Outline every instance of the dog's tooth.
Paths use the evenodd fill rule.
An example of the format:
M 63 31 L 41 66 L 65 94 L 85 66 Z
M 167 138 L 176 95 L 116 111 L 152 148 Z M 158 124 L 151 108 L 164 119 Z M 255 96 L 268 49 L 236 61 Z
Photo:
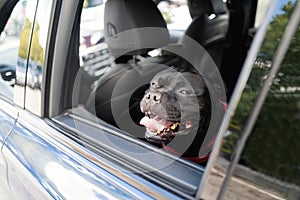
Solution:
M 171 130 L 175 130 L 177 126 L 178 125 L 174 124 L 171 126 Z
M 191 124 L 187 124 L 184 126 L 188 129 L 192 127 L 192 125 Z
M 158 130 L 156 133 L 156 135 L 162 134 L 160 133 L 162 132 Z

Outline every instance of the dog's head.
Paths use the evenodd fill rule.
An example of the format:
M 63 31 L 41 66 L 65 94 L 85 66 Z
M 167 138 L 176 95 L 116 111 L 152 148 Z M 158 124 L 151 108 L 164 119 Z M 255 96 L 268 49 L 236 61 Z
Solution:
M 146 92 L 140 104 L 140 109 L 146 115 L 141 119 L 140 124 L 146 127 L 145 138 L 149 141 L 158 143 L 165 142 L 170 142 L 176 135 L 186 135 L 193 131 L 198 130 L 203 123 L 205 116 L 209 109 L 210 104 L 208 103 L 209 99 L 206 85 L 203 79 L 199 74 L 188 72 L 178 72 L 173 69 L 169 69 L 161 72 L 154 76 L 154 77 L 150 83 L 150 87 Z

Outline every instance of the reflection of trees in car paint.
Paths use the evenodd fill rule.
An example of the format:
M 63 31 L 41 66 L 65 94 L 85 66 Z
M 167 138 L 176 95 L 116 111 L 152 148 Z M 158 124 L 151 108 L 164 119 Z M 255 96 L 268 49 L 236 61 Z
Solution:
M 40 27 L 36 20 L 35 25 L 35 27 L 33 32 L 31 44 L 31 48 L 30 59 L 31 59 L 38 63 L 43 64 L 44 60 L 44 50 L 41 45 L 39 39 L 39 33 Z M 20 39 L 19 56 L 22 58 L 26 59 L 28 55 L 28 49 L 27 49 L 29 45 L 28 45 L 32 26 L 32 22 L 27 18 L 26 18 L 24 23 L 24 27 L 22 31 L 22 34 Z
M 26 60 L 23 59 L 19 57 L 17 61 L 16 74 L 16 84 L 24 86 L 25 84 L 25 79 L 26 75 L 25 77 L 26 71 Z
M 39 88 L 41 84 L 42 80 L 42 68 L 44 61 L 44 50 L 41 45 L 39 39 L 39 33 L 40 27 L 37 21 L 35 23 L 35 27 L 33 33 L 31 43 L 31 48 L 28 62 L 27 77 L 27 85 L 33 88 Z M 21 36 L 20 41 L 19 54 L 17 70 L 17 83 L 23 85 L 24 85 L 25 81 L 26 65 L 28 54 L 29 40 L 32 26 L 32 22 L 27 18 L 25 18 L 24 27 Z
M 31 87 L 32 88 L 39 88 L 41 87 L 42 75 L 42 66 L 38 65 L 39 64 L 34 61 L 30 60 L 28 65 L 27 80 L 27 86 Z
M 39 36 L 40 26 L 37 20 L 35 22 L 33 34 L 31 43 L 30 58 L 31 59 L 33 60 L 37 63 L 39 63 L 43 65 L 44 61 L 44 50 L 40 42 Z
M 32 25 L 31 21 L 27 18 L 25 18 L 23 28 L 21 33 L 20 42 L 19 51 L 18 53 L 19 57 L 24 58 L 22 59 L 27 59 L 29 48 L 28 50 L 30 39 L 30 37 Z
M 27 72 L 27 76 L 26 81 L 27 79 L 27 85 L 31 87 L 32 88 L 40 88 L 42 80 L 42 66 L 39 65 L 39 64 L 32 60 L 29 60 L 28 65 Z M 16 71 L 18 79 L 17 80 L 17 84 L 21 85 L 25 85 L 25 77 L 27 64 L 27 60 L 20 58 L 18 58 L 17 65 L 17 71 Z

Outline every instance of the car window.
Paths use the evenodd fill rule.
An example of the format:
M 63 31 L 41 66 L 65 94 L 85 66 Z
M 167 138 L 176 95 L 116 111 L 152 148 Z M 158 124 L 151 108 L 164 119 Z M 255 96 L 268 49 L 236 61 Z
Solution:
M 94 6 L 87 6 L 89 5 L 86 0 L 82 9 L 80 26 L 80 45 L 79 49 L 80 61 L 80 66 L 84 72 L 88 74 L 92 80 L 96 80 L 103 74 L 106 69 L 110 64 L 110 56 L 108 51 L 107 46 L 104 40 L 104 10 L 105 4 L 98 4 Z M 85 95 L 80 96 L 83 98 L 88 97 Z M 92 90 L 92 83 L 89 87 Z
M 23 0 L 17 3 L 13 9 L 10 16 L 7 21 L 3 31 L 1 32 L 0 41 L 0 71 L 1 75 L 0 80 L 0 93 L 11 100 L 13 100 L 13 90 L 15 85 L 16 79 L 16 67 L 18 62 L 17 57 L 18 59 L 18 48 L 20 44 L 20 37 L 25 17 L 25 11 L 27 2 Z
M 195 195 L 203 170 L 208 158 L 225 111 L 226 98 L 225 89 L 216 65 L 202 45 L 197 44 L 191 39 L 182 35 L 176 35 L 178 42 L 184 39 L 185 44 L 194 48 L 186 48 L 181 56 L 184 45 L 169 40 L 173 36 L 156 4 L 152 0 L 134 1 L 122 1 L 108 0 L 103 4 L 90 6 L 85 0 L 78 9 L 76 15 L 66 59 L 63 80 L 61 103 L 65 108 L 53 116 L 53 120 L 57 123 L 72 130 L 70 134 L 84 146 L 129 169 L 133 169 L 142 174 L 149 174 L 146 179 L 153 181 L 162 187 L 162 183 L 156 177 L 163 180 L 167 178 L 166 187 L 175 193 L 180 194 Z M 220 15 L 225 15 L 220 22 L 226 26 L 220 30 L 226 30 L 228 19 L 225 6 L 221 0 L 223 10 Z M 164 101 L 159 106 L 150 110 L 146 105 L 152 101 Z M 178 9 L 182 4 L 172 4 L 169 9 Z M 222 33 L 217 40 L 222 42 L 226 36 Z M 203 66 L 212 66 L 202 69 L 197 62 L 204 62 Z M 123 6 L 125 2 L 130 7 L 127 11 Z M 194 55 L 188 52 L 193 49 L 197 49 Z M 164 77 L 173 78 L 165 81 L 160 80 Z M 181 139 L 171 140 L 176 137 L 177 132 Z M 113 36 L 118 30 L 121 36 Z M 203 45 L 214 40 L 214 36 L 212 40 L 207 40 Z M 108 40 L 121 38 L 116 42 Z M 190 24 L 191 20 L 186 20 L 186 25 Z M 181 31 L 185 31 L 186 27 L 180 27 Z M 110 152 L 111 156 L 105 156 L 106 152 Z M 129 29 L 125 26 L 138 27 Z M 207 82 L 212 79 L 215 83 Z M 216 105 L 212 109 L 211 104 Z M 187 11 L 186 15 L 191 16 Z M 161 90 L 159 94 L 156 90 Z M 155 157 L 156 162 L 152 162 Z M 213 94 L 211 98 L 209 93 Z
M 139 139 L 155 146 L 168 145 L 177 132 L 182 132 L 182 140 L 190 141 L 182 146 L 187 149 L 176 149 L 178 145 L 169 148 L 170 152 L 183 151 L 187 158 L 192 157 L 198 158 L 197 148 L 188 146 L 189 142 L 193 146 L 190 136 L 184 137 L 186 131 L 191 131 L 195 128 L 194 136 L 199 137 L 195 130 L 207 132 L 210 127 L 213 134 L 217 133 L 219 124 L 224 110 L 220 103 L 216 107 L 216 115 L 210 114 L 211 110 L 210 101 L 216 101 L 211 98 L 209 93 L 213 94 L 203 77 L 208 75 L 200 75 L 186 59 L 176 55 L 176 51 L 153 48 L 146 49 L 142 46 L 137 50 L 130 50 L 131 39 L 125 39 L 133 34 L 142 42 L 136 46 L 143 45 L 144 35 L 140 31 L 143 27 L 145 22 L 133 21 L 137 19 L 128 19 L 128 22 L 119 22 L 118 18 L 109 16 L 109 12 L 125 12 L 121 14 L 138 17 L 138 5 L 128 2 L 132 8 L 125 11 L 118 9 L 113 0 L 108 3 L 90 7 L 84 4 L 81 15 L 79 57 L 80 88 L 78 98 L 74 101 L 83 106 L 96 117 L 113 126 L 122 130 Z M 176 13 L 183 9 L 182 15 L 190 17 L 186 3 L 182 1 L 160 2 L 162 14 L 154 3 L 150 1 L 153 10 L 147 11 L 160 23 L 164 24 L 182 23 L 180 16 L 172 17 L 174 22 L 162 17 L 167 14 Z M 152 43 L 147 45 L 155 45 L 162 47 L 169 45 L 169 34 L 172 38 L 172 32 L 167 34 L 166 41 L 162 40 L 164 32 L 173 29 L 168 26 L 157 31 L 162 34 L 160 39 L 152 39 Z M 220 101 L 226 102 L 225 89 L 220 77 L 214 77 L 220 86 Z M 112 38 L 118 38 L 115 43 L 107 40 L 110 29 L 104 26 L 111 27 L 121 35 Z M 211 136 L 199 139 L 209 143 L 200 157 L 206 156 L 215 136 Z M 148 108 L 151 103 L 148 99 L 160 102 L 157 108 Z M 175 84 L 175 80 L 161 81 L 164 76 L 171 77 L 176 76 L 178 83 Z M 199 53 L 203 52 L 203 57 L 209 56 L 205 49 L 199 44 Z M 181 107 L 188 107 L 181 110 L 190 109 L 188 106 L 196 108 L 183 114 L 179 111 Z M 190 23 L 191 19 L 183 19 L 186 26 L 177 27 L 184 30 Z M 215 65 L 204 70 L 212 70 L 216 65 L 210 59 L 206 65 Z M 126 27 L 133 25 L 139 27 L 131 33 Z M 216 117 L 214 126 L 209 124 L 210 117 Z M 161 55 L 154 55 L 149 52 L 154 51 L 163 51 Z M 138 42 L 134 37 L 132 43 Z M 124 53 L 118 55 L 119 51 L 125 51 Z M 166 8 L 173 12 L 165 12 Z M 190 43 L 194 40 L 185 39 Z M 103 16 L 106 10 L 107 18 Z M 160 86 L 150 86 L 155 83 Z M 184 101 L 188 105 L 181 105 Z M 125 27 L 125 32 L 120 32 Z M 157 63 L 162 63 L 158 68 Z M 152 37 L 150 32 L 148 37 Z M 129 11 L 134 13 L 130 15 Z
M 240 163 L 258 172 L 258 175 L 262 180 L 256 184 L 263 186 L 267 191 L 271 191 L 283 198 L 299 198 L 300 175 L 299 170 L 300 163 L 298 154 L 296 152 L 300 151 L 299 146 L 296 141 L 300 140 L 299 107 L 299 77 L 300 73 L 299 68 L 299 60 L 295 59 L 299 49 L 299 44 L 298 39 L 300 35 L 299 25 L 296 32 L 292 37 L 291 43 L 268 94 L 256 123 L 246 144 L 241 157 Z M 258 91 L 261 86 L 266 79 L 267 74 L 274 63 L 274 52 L 271 50 L 276 50 L 278 45 L 275 41 L 279 41 L 289 17 L 296 6 L 296 1 L 287 1 L 282 3 L 271 24 L 262 47 L 251 76 L 239 105 L 236 115 L 232 123 L 232 132 L 231 137 L 234 138 L 240 134 L 243 126 L 241 124 L 246 118 L 251 101 L 255 98 L 254 90 Z M 272 179 L 263 183 L 264 175 Z M 280 184 L 270 184 L 270 182 L 279 182 L 283 183 L 284 187 Z M 234 141 L 231 139 L 230 144 Z
M 88 3 L 83 3 L 83 8 L 78 10 L 78 23 L 74 25 L 72 32 L 72 43 L 69 47 L 67 65 L 73 73 L 77 73 L 75 79 L 68 80 L 69 76 L 65 80 L 68 90 L 64 90 L 66 99 L 70 102 L 55 118 L 56 122 L 73 128 L 73 137 L 94 151 L 111 159 L 117 157 L 114 161 L 141 170 L 150 166 L 155 168 L 160 173 L 162 169 L 161 163 L 168 163 L 167 167 L 175 167 L 177 172 L 185 171 L 189 173 L 191 169 L 202 170 L 206 163 L 198 165 L 200 156 L 191 158 L 184 153 L 179 156 L 178 150 L 168 145 L 169 139 L 174 138 L 172 134 L 181 128 L 189 129 L 193 127 L 192 120 L 187 120 L 182 123 L 176 121 L 177 112 L 176 107 L 184 107 L 177 102 L 178 99 L 193 98 L 200 94 L 206 94 L 199 86 L 193 87 L 188 80 L 187 76 L 192 79 L 194 83 L 201 83 L 201 80 L 186 74 L 182 76 L 176 73 L 176 63 L 182 61 L 184 68 L 180 73 L 190 70 L 190 65 L 180 58 L 174 57 L 172 50 L 181 48 L 180 44 L 185 38 L 181 35 L 177 43 L 168 42 L 158 46 L 139 49 L 132 48 L 131 44 L 137 45 L 131 39 L 139 36 L 138 28 L 133 32 L 129 32 L 123 36 L 117 34 L 126 24 L 118 25 L 118 19 L 113 23 L 105 23 L 105 18 L 110 16 L 104 15 L 107 4 L 88 6 Z M 229 130 L 226 135 L 222 153 L 226 159 L 230 159 L 230 150 L 239 135 L 253 105 L 254 98 L 271 65 L 271 59 L 281 38 L 283 30 L 288 20 L 278 11 L 273 17 L 261 50 L 258 54 L 253 72 L 242 98 L 239 108 L 231 122 Z M 247 55 L 256 30 L 261 24 L 267 26 L 259 15 L 267 10 L 260 0 L 258 8 L 255 2 L 245 16 L 241 8 L 247 4 L 241 6 L 235 1 L 227 1 L 231 9 L 233 27 L 229 27 L 231 33 L 227 35 L 224 53 L 230 56 L 224 58 L 227 64 L 224 69 L 221 63 L 218 67 L 215 62 L 216 72 L 221 67 L 221 72 L 229 81 L 224 83 L 228 86 L 231 80 L 237 81 L 232 72 L 235 68 L 240 71 Z M 297 76 L 297 70 L 292 67 L 279 73 L 271 92 L 266 104 L 267 114 L 262 118 L 263 122 L 271 119 L 274 123 L 277 119 L 278 115 L 270 117 L 275 108 L 282 109 L 280 118 L 287 118 L 283 111 L 292 110 L 296 115 L 298 107 L 297 100 L 292 98 L 297 97 L 298 88 L 295 77 L 286 79 L 290 70 Z M 223 113 L 216 118 L 211 117 L 216 125 L 215 133 L 227 107 L 227 100 L 219 97 L 218 101 L 210 98 L 211 109 L 222 109 Z M 252 165 L 259 154 L 264 155 L 264 145 L 270 145 L 263 141 L 261 149 L 255 153 L 249 153 L 242 162 L 249 162 L 247 167 L 260 167 Z M 208 60 L 215 61 L 215 50 L 205 51 L 199 56 L 199 52 L 190 47 L 189 55 L 196 59 L 193 55 L 201 58 L 210 55 Z M 175 98 L 167 97 L 157 91 L 166 91 L 165 84 L 169 83 L 168 87 L 180 84 L 180 88 L 172 89 L 180 94 Z M 175 5 L 169 1 L 158 4 L 162 17 L 166 10 L 181 7 L 181 2 Z M 177 28 L 182 29 L 191 35 L 200 29 L 188 29 L 190 25 L 196 23 L 201 17 L 196 16 L 192 22 L 186 19 L 188 26 Z M 164 107 L 155 108 L 151 105 L 159 104 L 164 100 L 172 112 L 172 118 L 165 119 L 161 117 L 169 111 Z M 255 150 L 257 142 L 263 135 L 276 130 L 267 130 L 262 126 L 257 135 L 258 139 L 254 140 L 254 146 L 250 147 Z M 146 41 L 152 41 L 151 38 L 163 39 L 164 33 L 149 35 Z M 172 164 L 158 157 L 162 155 L 171 158 L 177 157 Z M 280 96 L 293 96 L 286 105 Z M 170 178 L 166 187 L 180 184 Z M 278 163 L 278 169 L 272 174 L 286 173 Z M 191 103 L 190 113 L 197 112 L 197 105 Z M 179 191 L 186 189 L 185 184 L 190 181 L 182 177 L 181 183 L 185 186 Z M 223 88 L 216 84 L 213 88 L 222 88 L 215 94 L 223 93 Z M 228 98 L 232 94 L 235 85 L 231 84 Z M 152 173 L 148 171 L 151 180 L 158 184 Z M 208 21 L 213 21 L 218 16 L 209 15 Z M 299 164 L 292 163 L 289 167 L 295 170 Z M 151 163 L 150 158 L 158 158 L 159 162 Z M 261 157 L 260 164 L 266 166 L 265 160 Z M 213 136 L 207 144 L 215 144 Z M 297 133 L 297 127 L 291 126 L 294 131 L 289 132 Z M 167 24 L 170 16 L 165 16 L 164 20 Z M 200 116 L 196 121 L 200 123 L 204 123 Z M 149 53 L 148 49 L 155 50 L 156 54 Z M 289 63 L 285 66 L 296 66 L 296 63 Z M 191 179 L 193 183 L 197 183 L 199 179 Z M 165 178 L 164 174 L 160 174 L 156 177 Z M 294 134 L 289 134 L 291 138 L 298 137 Z M 297 123 L 298 117 L 294 116 L 293 120 Z M 227 10 L 222 10 L 222 14 L 226 15 Z M 127 40 L 118 41 L 122 36 Z M 171 178 L 175 174 L 168 171 Z M 201 46 L 209 49 L 203 42 Z M 278 124 L 277 130 L 283 131 Z M 156 71 L 157 66 L 164 67 Z M 291 176 L 297 176 L 294 170 Z M 261 39 L 263 34 L 257 32 Z M 194 99 L 193 103 L 202 101 Z M 168 142 L 159 143 L 161 139 Z M 190 87 L 183 84 L 189 82 Z M 284 9 L 289 9 L 288 3 Z M 277 27 L 281 22 L 283 27 Z M 196 191 L 188 190 L 190 194 Z M 257 50 L 259 45 L 255 42 Z M 172 26 L 167 26 L 170 31 Z M 288 55 L 289 59 L 295 58 Z M 292 48 L 289 53 L 293 53 Z M 146 76 L 151 74 L 151 78 Z M 168 76 L 168 80 L 163 79 Z M 288 83 L 290 79 L 294 80 Z
M 291 20 L 289 18 L 296 7 L 296 1 L 281 1 L 277 6 L 274 12 L 263 42 L 256 59 L 251 75 L 243 92 L 236 111 L 229 125 L 228 131 L 224 139 L 221 151 L 214 167 L 224 174 L 224 179 L 229 174 L 228 170 L 237 154 L 241 152 L 241 156 L 234 170 L 227 189 L 222 191 L 224 199 L 242 198 L 249 199 L 257 198 L 260 199 L 299 199 L 299 163 L 299 155 L 294 153 L 299 151 L 299 145 L 296 144 L 299 139 L 299 81 L 297 81 L 299 74 L 299 62 L 295 55 L 298 51 L 299 47 L 298 39 L 300 34 L 298 25 L 296 33 L 291 36 L 291 41 L 283 60 L 271 86 L 256 122 L 244 147 L 240 152 L 237 151 L 242 143 L 241 139 L 249 129 L 250 118 L 254 115 L 254 107 L 261 103 L 256 100 L 262 96 L 261 89 L 270 75 L 269 74 L 274 66 L 278 51 L 279 45 L 287 25 Z M 265 10 L 263 1 L 257 1 L 263 5 L 259 6 Z M 261 20 L 261 16 L 257 14 L 257 22 Z M 222 178 L 213 177 L 221 182 Z M 213 184 L 214 187 L 218 187 L 218 184 Z M 208 196 L 211 191 L 206 191 Z M 234 190 L 228 188 L 239 188 Z

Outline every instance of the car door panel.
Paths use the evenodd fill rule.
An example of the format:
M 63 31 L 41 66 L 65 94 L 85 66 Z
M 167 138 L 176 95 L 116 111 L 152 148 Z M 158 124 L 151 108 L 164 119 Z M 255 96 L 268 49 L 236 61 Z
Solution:
M 79 145 L 64 137 L 53 129 L 44 121 L 34 116 L 27 116 L 31 114 L 25 114 L 26 117 L 21 116 L 9 137 L 6 141 L 3 150 L 5 156 L 8 164 L 8 179 L 11 190 L 13 191 L 16 199 L 43 199 L 55 198 L 78 199 L 108 199 L 112 198 L 121 199 L 148 199 L 149 197 L 106 171 L 100 167 L 95 165 L 90 161 L 84 158 L 77 151 L 82 148 Z M 61 143 L 69 144 L 72 148 L 67 147 Z M 32 120 L 30 123 L 27 119 Z
M 8 185 L 7 178 L 7 163 L 2 153 L 2 149 L 4 142 L 12 130 L 17 120 L 17 112 L 13 105 L 10 104 L 4 100 L 0 98 L 0 144 L 1 148 L 0 159 L 0 190 L 1 198 L 5 199 L 9 199 L 11 198 Z

